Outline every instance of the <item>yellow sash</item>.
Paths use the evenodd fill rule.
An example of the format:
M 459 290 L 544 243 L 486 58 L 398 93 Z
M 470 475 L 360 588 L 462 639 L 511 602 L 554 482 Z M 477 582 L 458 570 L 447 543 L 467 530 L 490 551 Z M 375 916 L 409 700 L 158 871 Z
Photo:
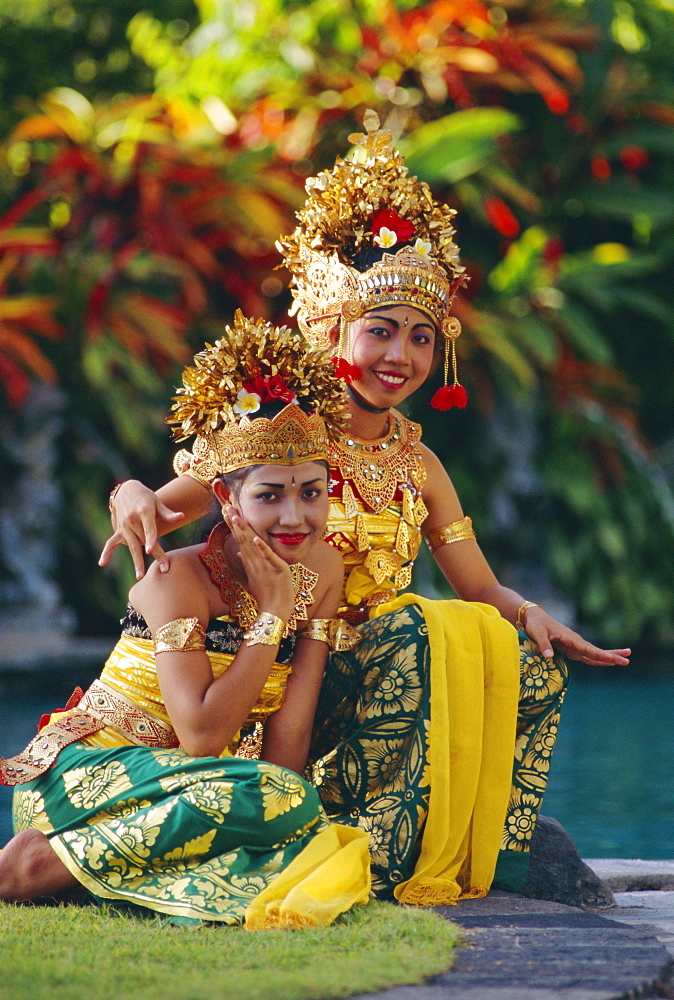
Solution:
M 429 740 L 430 776 L 430 801 L 420 852 L 412 877 L 395 888 L 395 895 L 401 902 L 419 905 L 452 904 L 460 898 L 481 897 L 489 891 L 499 851 L 510 790 L 514 756 L 519 685 L 519 645 L 516 630 L 490 605 L 464 602 L 430 600 L 408 593 L 370 611 L 373 618 L 413 603 L 421 607 L 428 629 L 431 663 L 431 720 Z

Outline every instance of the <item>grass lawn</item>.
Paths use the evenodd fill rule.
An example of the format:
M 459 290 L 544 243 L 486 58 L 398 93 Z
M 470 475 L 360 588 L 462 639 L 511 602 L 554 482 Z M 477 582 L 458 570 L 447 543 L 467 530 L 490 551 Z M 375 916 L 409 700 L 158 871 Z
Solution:
M 417 981 L 450 967 L 459 931 L 433 911 L 375 902 L 353 909 L 329 928 L 254 932 L 223 926 L 173 927 L 157 916 L 145 918 L 107 908 L 88 906 L 16 906 L 0 903 L 0 999 L 7 1000 L 139 1000 L 326 1000 Z

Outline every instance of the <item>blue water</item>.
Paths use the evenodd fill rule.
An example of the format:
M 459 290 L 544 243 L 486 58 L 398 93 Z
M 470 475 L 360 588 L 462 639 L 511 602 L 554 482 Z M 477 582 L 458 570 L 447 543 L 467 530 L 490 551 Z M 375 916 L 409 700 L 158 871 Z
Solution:
M 573 837 L 583 858 L 613 857 L 674 860 L 674 677 L 636 677 L 631 673 L 597 674 L 589 669 L 574 672 L 566 700 L 543 813 L 556 818 Z M 32 736 L 41 713 L 64 703 L 58 695 L 46 695 L 41 699 L 14 699 L 5 692 L 0 708 L 0 753 L 6 756 L 21 750 Z M 11 790 L 0 786 L 0 846 L 11 836 Z
M 542 812 L 558 819 L 575 840 L 582 857 L 674 859 L 674 677 L 638 677 L 621 675 L 619 668 L 607 679 L 605 674 L 598 678 L 588 669 L 573 672 L 562 716 L 562 723 L 552 763 L 551 777 Z

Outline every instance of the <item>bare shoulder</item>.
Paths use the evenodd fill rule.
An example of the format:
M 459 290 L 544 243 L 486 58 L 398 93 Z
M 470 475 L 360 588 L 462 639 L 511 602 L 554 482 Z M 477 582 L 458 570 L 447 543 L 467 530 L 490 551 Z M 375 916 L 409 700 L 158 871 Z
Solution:
M 129 593 L 129 600 L 137 610 L 141 610 L 140 606 L 159 597 L 167 597 L 189 593 L 191 589 L 203 586 L 206 580 L 206 570 L 199 556 L 204 544 L 199 544 L 171 551 L 170 568 L 168 572 L 162 573 L 157 562 L 153 561 L 143 578 L 133 585 Z
M 324 541 L 320 541 L 315 544 L 305 561 L 306 567 L 320 574 L 321 581 L 325 576 L 326 581 L 335 576 L 339 576 L 340 581 L 343 573 L 343 560 L 341 554 L 331 545 Z
M 417 448 L 422 459 L 427 475 L 429 482 L 437 482 L 452 483 L 445 469 L 437 455 L 423 443 L 419 442 Z

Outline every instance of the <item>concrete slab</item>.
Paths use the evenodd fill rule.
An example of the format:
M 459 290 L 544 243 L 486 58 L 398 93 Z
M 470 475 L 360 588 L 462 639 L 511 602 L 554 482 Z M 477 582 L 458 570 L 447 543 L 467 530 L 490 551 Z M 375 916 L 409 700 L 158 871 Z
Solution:
M 617 921 L 647 929 L 665 946 L 674 960 L 674 891 L 637 891 L 614 894 L 617 908 L 606 911 L 607 916 Z
M 674 890 L 674 860 L 606 859 L 584 859 L 585 863 L 605 882 L 613 892 L 656 890 Z
M 458 951 L 455 966 L 421 985 L 404 987 L 369 995 L 369 1000 L 617 1000 L 631 996 L 666 996 L 672 976 L 672 964 L 668 951 L 651 929 L 607 918 L 616 911 L 588 912 L 561 904 L 529 899 L 512 894 L 495 892 L 481 900 L 466 900 L 454 907 L 439 907 L 435 910 L 462 927 L 464 946 Z

